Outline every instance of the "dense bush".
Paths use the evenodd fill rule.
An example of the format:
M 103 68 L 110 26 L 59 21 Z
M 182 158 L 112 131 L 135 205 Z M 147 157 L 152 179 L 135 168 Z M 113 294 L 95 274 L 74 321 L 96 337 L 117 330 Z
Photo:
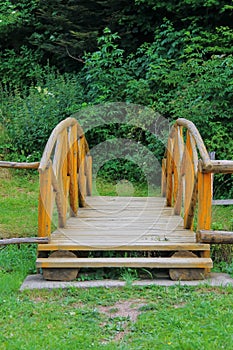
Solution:
M 232 118 L 231 103 L 233 95 L 233 55 L 213 55 L 207 60 L 203 59 L 206 53 L 203 46 L 200 52 L 195 47 L 202 47 L 196 43 L 202 42 L 202 36 L 190 38 L 190 33 L 186 34 L 188 37 L 187 42 L 182 34 L 175 31 L 166 21 L 159 41 L 158 34 L 154 44 L 144 44 L 135 55 L 124 56 L 124 51 L 119 48 L 117 44 L 118 36 L 107 31 L 104 36 L 99 39 L 99 50 L 92 54 L 87 55 L 83 73 L 86 95 L 89 102 L 94 103 L 114 101 L 125 101 L 150 106 L 171 120 L 183 117 L 192 120 L 200 129 L 209 150 L 215 150 L 218 158 L 226 159 L 233 156 L 233 142 L 230 131 Z M 165 33 L 169 34 L 166 42 L 162 39 Z M 169 52 L 167 46 L 173 43 Z
M 23 160 L 32 160 L 39 159 L 50 134 L 53 129 L 60 121 L 79 109 L 83 101 L 83 90 L 76 76 L 67 74 L 61 75 L 48 68 L 43 73 L 35 86 L 31 86 L 29 90 L 25 92 L 19 91 L 18 89 L 9 91 L 3 88 L 1 92 L 2 102 L 2 107 L 1 111 L 2 121 L 2 125 L 7 133 L 5 140 L 1 147 L 8 156 Z
M 231 103 L 233 95 L 233 59 L 231 54 L 216 54 L 220 47 L 211 46 L 212 37 L 208 40 L 206 32 L 199 33 L 182 30 L 178 32 L 169 21 L 165 20 L 159 31 L 156 31 L 153 43 L 145 43 L 134 53 L 127 55 L 125 51 L 119 47 L 120 38 L 118 34 L 112 34 L 110 30 L 106 29 L 103 36 L 98 39 L 98 50 L 92 53 L 87 53 L 84 58 L 85 64 L 81 72 L 75 75 L 66 75 L 56 74 L 51 70 L 41 73 L 41 77 L 37 84 L 32 86 L 26 94 L 16 90 L 9 93 L 2 92 L 4 99 L 2 110 L 3 124 L 7 131 L 12 145 L 18 153 L 27 157 L 42 151 L 52 129 L 58 122 L 76 111 L 88 106 L 115 102 L 148 106 L 161 114 L 171 122 L 179 117 L 183 117 L 192 120 L 200 130 L 209 151 L 216 151 L 217 159 L 232 159 L 233 145 L 231 125 L 232 121 Z M 76 117 L 86 124 L 91 125 L 91 129 L 87 129 L 89 141 L 92 147 L 110 138 L 132 139 L 139 142 L 153 152 L 156 158 L 161 158 L 163 153 L 163 142 L 157 142 L 146 125 L 140 125 L 138 117 L 135 124 L 126 122 L 124 126 L 119 126 L 112 116 L 116 112 L 113 108 L 106 107 L 105 115 L 106 121 L 99 126 L 94 123 L 103 117 L 98 114 L 104 112 L 102 107 L 98 112 L 95 107 L 90 114 L 87 107 L 82 114 L 78 113 Z M 222 28 L 218 33 L 218 41 L 223 43 L 226 37 L 231 37 L 232 31 L 228 28 Z M 135 176 L 132 164 L 128 163 L 129 176 Z M 122 172 L 122 162 L 118 162 L 119 166 L 114 171 Z M 231 190 L 231 181 L 227 178 L 228 184 L 227 193 Z M 134 113 L 132 108 L 130 114 Z

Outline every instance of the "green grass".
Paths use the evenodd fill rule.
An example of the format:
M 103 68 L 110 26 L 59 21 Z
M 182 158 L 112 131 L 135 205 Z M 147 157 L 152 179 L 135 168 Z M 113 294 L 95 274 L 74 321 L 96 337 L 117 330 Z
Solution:
M 1 284 L 0 291 L 0 349 L 19 350 L 62 349 L 126 349 L 186 349 L 194 350 L 198 349 L 210 350 L 214 348 L 233 349 L 233 310 L 232 306 L 233 294 L 233 287 L 217 288 L 212 288 L 206 285 L 201 287 L 186 287 L 182 286 L 170 287 L 133 287 L 129 285 L 121 289 L 93 288 L 85 290 L 72 288 L 65 290 L 39 290 L 19 292 L 18 289 L 21 282 L 31 264 L 32 247 L 29 249 L 25 248 L 10 247 L 4 248 L 5 254 L 8 250 L 8 260 L 15 259 L 14 263 L 7 263 L 7 270 L 0 271 Z M 124 314 L 121 313 L 121 305 L 124 305 Z M 136 310 L 137 316 L 131 319 Z
M 220 205 L 216 206 L 213 206 L 212 211 L 212 218 L 213 216 L 212 223 L 212 229 L 217 230 L 228 230 L 233 231 L 233 205 L 223 206 L 218 206 Z
M 38 194 L 39 192 L 38 176 L 35 171 L 27 173 L 24 171 L 18 171 L 16 172 L 0 169 L 0 221 L 0 238 L 12 236 L 14 237 L 29 236 L 33 236 L 37 235 Z
M 146 183 L 139 183 L 131 182 L 126 180 L 116 181 L 112 181 L 112 182 L 105 179 L 97 178 L 96 181 L 93 181 L 93 195 L 110 196 L 130 196 L 141 197 L 156 196 L 160 196 L 161 192 L 160 188 L 158 187 L 152 186 L 148 187 Z
M 125 287 L 121 289 L 94 288 L 85 290 L 72 288 L 65 290 L 36 290 L 19 292 L 20 285 L 27 275 L 35 272 L 36 245 L 22 245 L 20 246 L 8 246 L 0 248 L 0 350 L 28 350 L 99 349 L 146 350 L 157 349 L 212 350 L 213 348 L 231 350 L 233 346 L 233 286 L 212 288 L 207 284 L 201 287 L 186 287 L 182 286 L 168 287 L 153 286 L 149 287 L 132 287 L 132 282 L 137 276 L 135 271 L 124 270 L 121 277 L 127 282 Z M 35 234 L 37 215 L 36 209 L 37 205 L 38 187 L 36 176 L 13 176 L 6 172 L 1 178 L 0 221 L 3 225 L 7 237 L 16 232 L 20 235 Z M 220 223 L 223 215 L 229 217 L 232 209 L 230 207 L 216 210 L 215 221 Z M 8 218 L 12 218 L 12 213 L 21 218 L 16 224 L 12 220 L 8 223 Z M 1 206 L 7 200 L 7 205 Z M 25 222 L 30 229 L 25 228 Z

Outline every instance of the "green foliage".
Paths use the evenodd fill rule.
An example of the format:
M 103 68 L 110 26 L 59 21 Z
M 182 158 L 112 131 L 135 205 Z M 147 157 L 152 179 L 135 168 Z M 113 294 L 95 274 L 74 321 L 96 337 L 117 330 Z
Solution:
M 36 0 L 23 1 L 17 2 L 9 0 L 0 0 L 0 35 L 6 40 L 6 34 L 10 34 L 12 32 L 16 32 L 19 30 L 24 30 L 24 26 L 30 24 L 34 18 L 33 13 L 37 5 L 38 1 Z M 15 40 L 12 37 L 11 40 Z
M 15 6 L 11 1 L 7 0 L 2 1 L 2 0 L 0 2 L 1 13 L 0 11 L 0 32 L 2 33 L 7 32 L 12 25 L 16 25 L 19 20 L 20 14 L 19 12 L 15 10 Z
M 215 151 L 217 159 L 232 159 L 233 143 L 231 136 L 231 104 L 233 92 L 232 75 L 233 58 L 231 54 L 233 33 L 229 23 L 231 16 L 228 3 L 221 1 L 189 1 L 167 2 L 137 1 L 134 10 L 132 1 L 123 9 L 124 0 L 118 4 L 112 1 L 114 14 L 118 11 L 119 35 L 106 28 L 98 40 L 98 49 L 90 54 L 90 50 L 82 57 L 84 66 L 77 76 L 53 76 L 48 73 L 48 79 L 38 63 L 47 56 L 56 64 L 58 57 L 62 59 L 63 70 L 70 70 L 71 66 L 63 59 L 73 44 L 74 49 L 71 53 L 77 57 L 81 38 L 86 44 L 90 44 L 86 37 L 92 38 L 91 31 L 77 26 L 73 21 L 72 10 L 75 14 L 81 5 L 84 18 L 89 10 L 93 13 L 95 6 L 93 2 L 77 5 L 72 1 L 68 4 L 49 2 L 43 2 L 15 5 L 13 11 L 32 11 L 32 20 L 37 29 L 31 35 L 31 43 L 39 49 L 34 51 L 27 46 L 23 46 L 21 41 L 18 47 L 7 45 L 2 55 L 2 64 L 0 69 L 5 89 L 6 83 L 11 89 L 9 94 L 3 93 L 4 102 L 2 107 L 3 125 L 10 139 L 11 147 L 25 157 L 32 153 L 34 158 L 42 149 L 53 127 L 62 119 L 84 106 L 110 102 L 124 102 L 149 106 L 171 121 L 181 116 L 193 121 L 200 130 L 209 151 Z M 121 126 L 107 123 L 104 127 L 94 127 L 87 133 L 91 147 L 109 139 L 117 138 L 132 139 L 149 149 L 159 160 L 162 156 L 164 145 L 153 138 L 150 133 L 132 125 Z M 149 42 L 144 43 L 136 50 L 130 50 L 127 41 L 127 28 L 134 29 L 132 33 L 148 34 Z M 111 171 L 124 175 L 122 167 L 119 161 L 104 165 Z M 132 180 L 135 169 L 129 161 L 124 163 Z M 22 92 L 22 86 L 33 83 L 28 92 Z M 106 4 L 101 2 L 96 5 L 101 13 Z M 152 19 L 145 24 L 145 18 L 150 18 L 150 13 L 155 20 L 152 26 Z M 85 120 L 91 125 L 93 119 L 85 114 Z M 134 26 L 137 17 L 139 26 Z M 121 29 L 124 23 L 126 30 Z M 75 64 L 78 62 L 69 57 Z
M 53 129 L 60 121 L 69 116 L 81 106 L 83 99 L 83 91 L 76 76 L 67 74 L 61 75 L 53 71 L 48 68 L 40 78 L 37 85 L 30 88 L 28 93 L 23 93 L 18 90 L 12 91 L 9 93 L 5 90 L 2 91 L 2 107 L 1 111 L 2 117 L 2 124 L 8 136 L 9 140 L 5 145 L 7 149 L 18 153 L 18 159 L 31 161 L 39 158 Z
M 223 54 L 219 55 L 215 54 L 203 61 L 209 51 L 206 40 L 206 33 L 199 33 L 198 37 L 186 31 L 176 32 L 170 22 L 165 21 L 161 30 L 157 32 L 154 44 L 144 44 L 135 54 L 124 57 L 124 53 L 115 42 L 120 38 L 106 30 L 104 36 L 99 39 L 99 50 L 92 54 L 87 55 L 86 64 L 83 71 L 88 98 L 93 103 L 123 100 L 133 103 L 149 105 L 171 119 L 182 117 L 192 120 L 199 128 L 209 150 L 215 150 L 217 158 L 222 159 L 232 158 L 233 142 L 230 131 L 232 114 L 231 109 L 231 104 L 233 93 L 232 72 L 233 62 L 232 55 Z M 213 39 L 209 37 L 209 47 L 213 52 L 215 47 L 210 47 Z M 222 28 L 221 34 L 226 33 L 225 28 Z
M 3 54 L 6 50 L 13 50 L 18 59 L 20 58 L 20 51 L 23 45 L 29 49 L 33 49 L 41 55 L 38 63 L 45 65 L 49 59 L 51 65 L 55 66 L 64 72 L 77 71 L 82 67 L 83 63 L 82 57 L 85 52 L 96 51 L 96 40 L 104 28 L 108 27 L 114 32 L 118 32 L 121 37 L 120 48 L 129 53 L 134 53 L 144 41 L 153 42 L 154 36 L 160 30 L 165 33 L 163 39 L 169 47 L 168 51 L 174 49 L 178 42 L 172 41 L 168 31 L 163 30 L 164 18 L 169 21 L 182 41 L 182 32 L 184 31 L 196 37 L 196 47 L 200 52 L 200 47 L 216 53 L 216 46 L 220 54 L 229 52 L 231 48 L 232 35 L 230 30 L 232 21 L 232 0 L 196 1 L 192 0 L 184 1 L 177 1 L 125 0 L 118 1 L 114 0 L 106 1 L 79 1 L 71 0 L 67 2 L 61 1 L 24 0 L 20 1 L 8 0 L 0 2 L 0 36 Z M 225 39 L 220 39 L 216 28 L 225 28 Z M 188 39 L 186 34 L 184 40 Z
M 43 69 L 39 63 L 41 56 L 41 52 L 30 49 L 25 46 L 22 46 L 17 54 L 13 49 L 7 49 L 1 53 L 0 60 L 1 58 L 0 70 L 1 80 L 4 85 L 12 89 L 16 87 L 22 90 L 26 89 L 29 85 L 39 79 L 43 73 Z
M 115 101 L 122 101 L 122 95 L 121 91 L 124 87 L 129 78 L 124 60 L 124 50 L 120 49 L 115 41 L 120 38 L 117 33 L 113 34 L 107 27 L 104 31 L 104 35 L 98 38 L 99 50 L 91 54 L 84 55 L 85 65 L 83 69 L 84 83 L 87 87 L 87 97 L 89 101 L 96 103 Z
M 30 52 L 25 49 L 25 67 L 17 63 L 16 73 L 12 80 L 17 86 L 17 76 L 21 80 L 27 64 L 31 67 L 26 74 L 31 78 L 40 76 L 37 84 L 31 87 L 26 94 L 16 90 L 9 94 L 3 93 L 4 101 L 2 110 L 3 124 L 7 131 L 14 149 L 27 156 L 41 152 L 52 129 L 60 120 L 83 107 L 102 103 L 123 101 L 127 103 L 151 106 L 155 110 L 171 120 L 184 117 L 193 121 L 200 130 L 209 151 L 215 151 L 217 159 L 231 159 L 233 152 L 233 141 L 231 137 L 231 104 L 233 93 L 232 75 L 233 59 L 224 49 L 224 41 L 232 38 L 232 31 L 226 27 L 220 28 L 208 36 L 206 31 L 198 31 L 197 28 L 176 30 L 172 22 L 165 19 L 162 25 L 155 32 L 154 43 L 144 43 L 135 53 L 128 54 L 119 47 L 120 36 L 106 28 L 103 34 L 98 40 L 98 50 L 92 53 L 87 53 L 84 58 L 85 64 L 79 75 L 61 75 L 41 70 L 38 66 L 33 64 L 33 57 Z M 109 122 L 116 111 L 111 106 L 105 108 L 109 116 L 105 126 L 95 127 L 92 120 L 101 119 L 101 111 L 85 112 L 83 120 L 88 126 L 93 125 L 92 129 L 88 131 L 87 135 L 91 148 L 107 140 L 117 138 L 129 139 L 142 144 L 160 160 L 165 146 L 153 137 L 149 131 L 144 131 L 139 127 L 131 124 L 119 125 L 113 121 L 110 127 Z M 123 168 L 119 161 L 113 161 L 105 165 L 109 170 L 120 175 L 125 176 Z M 140 180 L 133 176 L 135 169 L 131 162 L 125 162 L 128 180 Z M 10 84 L 10 76 L 7 81 L 7 69 L 12 66 L 14 55 L 9 67 L 3 65 L 5 82 Z M 220 45 L 216 42 L 221 43 L 224 54 L 218 54 Z M 231 186 L 229 181 L 228 192 Z M 77 114 L 78 120 L 81 115 Z

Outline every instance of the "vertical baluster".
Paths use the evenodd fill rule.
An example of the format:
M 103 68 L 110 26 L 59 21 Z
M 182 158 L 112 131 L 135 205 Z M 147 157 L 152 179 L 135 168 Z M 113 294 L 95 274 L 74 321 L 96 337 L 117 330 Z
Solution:
M 49 162 L 49 163 L 45 170 L 44 171 L 40 171 L 39 175 L 40 189 L 39 198 L 38 219 L 38 233 L 39 237 L 44 237 L 48 236 L 49 237 L 51 233 L 51 228 L 52 206 L 52 191 L 51 170 L 51 162 Z
M 78 176 L 79 190 L 79 203 L 80 207 L 85 207 L 86 203 L 85 204 L 86 190 L 86 185 L 85 166 L 85 141 L 84 136 L 81 136 L 79 142 L 79 172 Z
M 92 158 L 90 154 L 87 154 L 86 159 L 86 191 L 88 196 L 91 196 L 92 192 Z
M 173 139 L 169 138 L 168 140 L 167 153 L 167 161 L 166 159 L 167 167 L 167 179 L 166 194 L 167 206 L 170 207 L 172 206 L 173 188 L 173 178 L 172 180 L 173 172 L 173 160 L 172 156 L 173 152 Z
M 177 199 L 178 190 L 179 182 L 180 162 L 180 158 L 178 134 L 179 134 L 179 129 L 177 126 L 176 128 L 174 140 L 173 154 L 174 168 L 173 173 L 174 171 L 173 180 L 173 200 L 174 204 L 176 203 Z
M 70 177 L 69 195 L 70 199 L 70 215 L 73 216 L 77 216 L 78 206 L 78 189 L 77 168 L 78 149 L 77 130 L 77 125 L 75 125 L 70 128 L 68 137 L 69 139 L 69 144 L 68 169 L 68 173 Z
M 166 195 L 166 161 L 165 157 L 162 161 L 162 165 L 161 180 L 161 193 L 164 198 Z
M 183 186 L 184 166 L 185 161 L 184 146 L 183 133 L 183 129 L 182 127 L 178 127 L 177 134 L 177 141 L 179 156 L 179 164 L 177 164 L 178 180 L 178 187 L 177 191 L 176 200 L 174 204 L 174 214 L 176 215 L 180 215 L 181 213 L 182 204 Z
M 195 140 L 194 139 L 192 135 L 190 135 L 190 143 L 192 150 L 192 156 L 191 161 L 192 159 L 193 177 L 193 187 L 190 202 L 188 210 L 187 218 L 185 228 L 189 229 L 191 228 L 192 230 L 193 226 L 193 225 L 195 210 L 197 199 L 197 181 L 198 161 L 198 157 Z
M 187 224 L 189 213 L 190 204 L 193 193 L 194 185 L 194 169 L 193 156 L 193 152 L 191 144 L 191 136 L 187 130 L 186 148 L 185 151 L 186 152 L 185 165 L 185 188 L 184 209 L 184 227 L 187 228 Z
M 67 207 L 68 187 L 69 187 L 68 180 L 68 140 L 67 129 L 64 129 L 60 137 L 61 137 L 62 151 L 61 156 L 60 167 L 58 177 L 58 185 L 61 193 L 62 201 L 62 220 L 66 225 Z

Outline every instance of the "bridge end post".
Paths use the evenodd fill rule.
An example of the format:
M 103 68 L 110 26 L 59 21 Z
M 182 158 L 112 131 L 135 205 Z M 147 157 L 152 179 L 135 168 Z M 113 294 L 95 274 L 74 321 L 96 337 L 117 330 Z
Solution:
M 39 171 L 40 185 L 39 201 L 38 212 L 38 236 L 41 237 L 50 237 L 51 231 L 51 214 L 52 192 L 52 171 L 51 164 L 49 161 L 49 166 L 43 171 Z

